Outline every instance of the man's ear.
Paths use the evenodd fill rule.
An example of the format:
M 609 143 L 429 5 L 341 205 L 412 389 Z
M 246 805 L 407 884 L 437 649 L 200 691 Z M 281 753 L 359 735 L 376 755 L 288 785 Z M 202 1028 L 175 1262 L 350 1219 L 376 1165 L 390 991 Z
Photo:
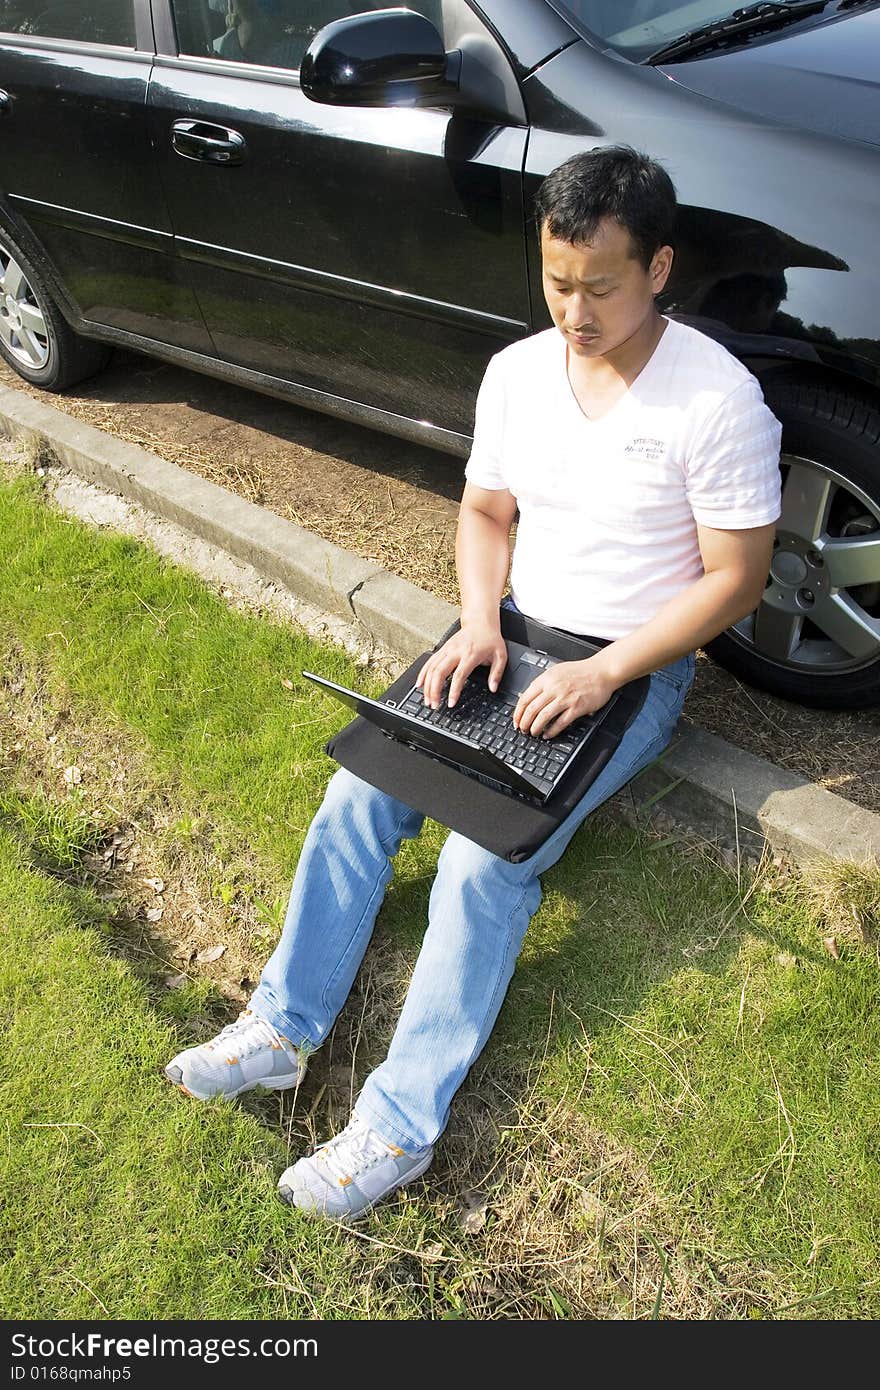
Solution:
M 652 260 L 649 272 L 652 284 L 652 291 L 654 295 L 659 294 L 665 286 L 672 268 L 674 253 L 671 246 L 662 246 L 656 251 Z

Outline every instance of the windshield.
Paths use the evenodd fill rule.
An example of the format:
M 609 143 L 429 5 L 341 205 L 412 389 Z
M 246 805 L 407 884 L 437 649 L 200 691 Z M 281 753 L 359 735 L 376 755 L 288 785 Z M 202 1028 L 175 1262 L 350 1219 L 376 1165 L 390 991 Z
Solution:
M 553 0 L 554 5 L 571 16 L 581 28 L 585 29 L 605 46 L 615 49 L 632 61 L 642 61 L 674 39 L 698 27 L 728 18 L 736 9 L 742 8 L 743 0 L 732 3 L 721 0 L 691 0 L 677 4 L 669 0 Z

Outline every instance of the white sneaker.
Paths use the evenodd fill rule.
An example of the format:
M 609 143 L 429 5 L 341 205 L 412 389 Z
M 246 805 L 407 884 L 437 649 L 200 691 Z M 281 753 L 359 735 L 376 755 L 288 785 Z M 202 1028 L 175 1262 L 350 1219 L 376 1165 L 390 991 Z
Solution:
M 302 1052 L 268 1022 L 249 1010 L 244 1010 L 234 1022 L 228 1025 L 211 1041 L 179 1053 L 163 1070 L 166 1077 L 188 1095 L 203 1101 L 220 1096 L 231 1098 L 260 1086 L 272 1089 L 289 1089 L 299 1085 L 305 1073 L 306 1063 Z
M 353 1221 L 366 1214 L 373 1205 L 422 1174 L 429 1166 L 435 1153 L 431 1146 L 412 1156 L 385 1140 L 355 1114 L 346 1128 L 308 1157 L 303 1158 L 283 1173 L 279 1181 L 279 1194 L 283 1201 L 304 1211 L 339 1221 Z

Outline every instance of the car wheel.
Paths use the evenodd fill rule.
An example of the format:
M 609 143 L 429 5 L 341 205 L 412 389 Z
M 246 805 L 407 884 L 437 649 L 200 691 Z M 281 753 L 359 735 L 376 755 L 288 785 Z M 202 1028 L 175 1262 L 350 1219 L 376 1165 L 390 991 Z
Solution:
M 104 366 L 110 355 L 109 349 L 103 345 L 80 337 L 71 330 L 48 290 L 44 279 L 29 259 L 4 232 L 0 232 L 0 354 L 22 378 L 46 390 L 59 391 L 92 374 Z
M 707 645 L 706 650 L 718 663 L 750 683 L 800 704 L 829 708 L 859 708 L 880 704 L 880 410 L 861 397 L 836 391 L 826 384 L 770 375 L 763 384 L 765 399 L 782 424 L 782 506 L 771 569 L 762 603 L 757 611 Z

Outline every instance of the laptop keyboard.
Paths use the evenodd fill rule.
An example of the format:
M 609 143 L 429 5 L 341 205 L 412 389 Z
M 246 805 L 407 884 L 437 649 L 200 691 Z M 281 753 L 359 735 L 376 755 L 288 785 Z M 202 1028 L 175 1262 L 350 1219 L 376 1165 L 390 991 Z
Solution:
M 538 783 L 542 792 L 550 789 L 590 730 L 590 720 L 579 720 L 554 738 L 547 740 L 517 730 L 511 721 L 516 701 L 506 699 L 503 692 L 491 693 L 479 680 L 467 680 L 455 706 L 450 710 L 445 704 L 435 711 L 425 705 L 420 690 L 413 688 L 398 708 L 424 722 L 468 738 Z

